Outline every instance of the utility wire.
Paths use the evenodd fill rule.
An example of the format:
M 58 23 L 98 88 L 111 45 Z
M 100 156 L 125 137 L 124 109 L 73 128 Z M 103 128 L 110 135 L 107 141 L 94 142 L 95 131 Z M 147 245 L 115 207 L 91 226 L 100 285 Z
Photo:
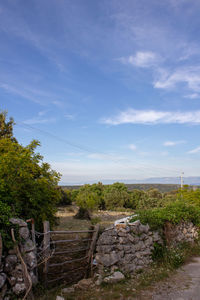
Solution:
M 50 137 L 66 144 L 82 151 L 92 154 L 97 153 L 102 155 L 106 157 L 104 158 L 108 158 L 112 161 L 116 163 L 122 162 L 123 160 L 113 158 L 113 156 L 104 152 L 99 151 L 91 148 L 86 147 L 82 145 L 71 142 L 68 140 L 64 138 L 62 138 L 45 130 L 38 128 L 22 122 L 16 122 L 16 125 L 26 128 L 34 130 L 39 132 L 46 136 L 46 135 Z M 152 171 L 152 175 L 153 173 L 154 175 L 153 170 L 163 171 L 163 170 L 167 171 L 171 171 L 171 169 L 158 167 L 154 165 L 152 166 L 148 166 L 142 163 L 139 163 L 142 165 L 139 167 L 134 167 L 134 170 L 141 170 L 141 168 Z M 172 170 L 174 171 L 178 174 L 180 174 L 180 170 Z M 131 162 L 128 158 L 126 161 L 127 162 Z

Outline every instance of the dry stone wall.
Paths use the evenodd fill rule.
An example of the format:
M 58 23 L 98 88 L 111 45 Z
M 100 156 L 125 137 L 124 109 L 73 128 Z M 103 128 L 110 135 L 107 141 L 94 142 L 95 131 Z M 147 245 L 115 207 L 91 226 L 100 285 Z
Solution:
M 123 224 L 119 224 L 105 230 L 100 236 L 97 243 L 96 254 L 96 259 L 99 277 L 100 279 L 104 278 L 104 282 L 112 282 L 112 278 L 115 273 L 120 271 L 125 274 L 130 273 L 134 273 L 148 266 L 152 261 L 152 252 L 154 248 L 154 243 L 163 244 L 165 239 L 164 235 L 166 231 L 162 232 L 162 238 L 158 231 L 152 231 L 148 225 L 141 224 L 139 220 L 138 220 L 133 223 Z M 173 234 L 171 241 L 172 246 L 184 241 L 193 242 L 198 236 L 198 229 L 191 223 L 181 223 L 181 224 L 168 228 L 168 233 Z
M 131 224 L 122 226 L 120 225 L 114 227 L 103 232 L 99 238 L 97 244 L 97 249 L 96 259 L 98 267 L 101 273 L 106 269 L 110 271 L 118 269 L 125 273 L 130 273 L 134 272 L 143 268 L 152 262 L 151 253 L 154 247 L 154 242 L 162 243 L 162 240 L 158 232 L 152 232 L 149 227 L 149 225 L 142 225 L 139 220 Z
M 17 249 L 11 249 L 8 253 L 0 258 L 0 299 L 7 300 L 12 299 L 13 295 L 15 295 L 15 299 L 19 297 L 20 300 L 22 295 L 26 292 L 26 287 L 25 283 L 24 278 L 22 263 L 16 250 Z M 20 219 L 15 219 L 13 218 L 9 221 L 14 225 L 19 225 L 19 236 L 20 240 L 19 249 L 24 262 L 26 264 L 29 276 L 34 286 L 37 282 L 37 278 L 36 271 L 37 261 L 35 247 L 30 237 L 30 232 L 28 228 L 28 224 L 24 221 Z

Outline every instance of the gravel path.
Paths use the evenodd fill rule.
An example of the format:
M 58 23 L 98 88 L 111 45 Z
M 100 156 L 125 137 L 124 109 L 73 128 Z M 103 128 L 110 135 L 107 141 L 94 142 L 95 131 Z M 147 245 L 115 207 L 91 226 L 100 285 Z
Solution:
M 143 291 L 139 297 L 136 298 L 139 300 L 200 300 L 200 257 L 192 258 L 192 261 L 186 264 L 182 267 L 174 274 L 169 278 L 162 282 L 157 284 L 149 290 Z

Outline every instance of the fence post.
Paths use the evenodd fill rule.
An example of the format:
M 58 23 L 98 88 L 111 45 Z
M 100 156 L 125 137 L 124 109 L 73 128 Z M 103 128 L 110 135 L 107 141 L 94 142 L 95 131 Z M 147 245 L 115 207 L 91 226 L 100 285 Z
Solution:
M 47 287 L 48 281 L 48 266 L 49 262 L 50 248 L 50 228 L 49 221 L 45 221 L 43 222 L 44 236 L 44 241 L 43 239 L 44 245 L 44 256 L 45 260 L 44 265 L 44 270 L 43 268 L 45 283 L 45 287 Z
M 91 243 L 90 248 L 88 252 L 88 261 L 87 259 L 88 265 L 88 271 L 90 267 L 91 270 L 91 274 L 92 272 L 93 257 L 94 249 L 95 251 L 96 241 L 98 237 L 99 230 L 99 226 L 100 228 L 99 224 L 97 224 L 94 229 L 95 230 L 93 234 Z

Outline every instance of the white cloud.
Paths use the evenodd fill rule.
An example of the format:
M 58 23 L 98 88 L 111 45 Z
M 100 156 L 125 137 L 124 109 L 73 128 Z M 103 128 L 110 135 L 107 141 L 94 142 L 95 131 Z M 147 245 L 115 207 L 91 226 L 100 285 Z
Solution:
M 163 143 L 164 146 L 169 147 L 174 146 L 185 143 L 185 141 L 181 141 L 183 140 L 179 141 L 167 141 Z
M 196 92 L 200 91 L 200 67 L 196 67 L 190 66 L 191 67 L 183 68 L 179 68 L 172 72 L 162 69 L 159 70 L 159 76 L 160 78 L 154 81 L 154 87 L 157 88 L 164 89 L 168 89 L 175 88 L 177 84 L 184 84 L 190 89 Z
M 126 64 L 130 64 L 134 66 L 146 68 L 150 67 L 156 64 L 159 59 L 157 55 L 154 53 L 149 51 L 144 52 L 140 51 L 142 52 L 138 52 L 134 55 L 132 55 L 127 57 L 123 57 L 119 59 L 122 63 Z
M 125 111 L 122 111 L 117 115 L 113 117 L 107 118 L 102 120 L 103 123 L 112 125 L 127 124 L 168 124 L 172 123 L 183 124 L 200 124 L 200 111 L 191 111 L 181 112 L 165 111 L 145 110 L 141 110 L 129 109 Z
M 130 149 L 134 151 L 137 149 L 136 145 L 132 144 L 130 144 L 129 146 L 129 150 Z
M 196 148 L 187 152 L 190 154 L 195 154 L 200 152 L 200 146 Z

